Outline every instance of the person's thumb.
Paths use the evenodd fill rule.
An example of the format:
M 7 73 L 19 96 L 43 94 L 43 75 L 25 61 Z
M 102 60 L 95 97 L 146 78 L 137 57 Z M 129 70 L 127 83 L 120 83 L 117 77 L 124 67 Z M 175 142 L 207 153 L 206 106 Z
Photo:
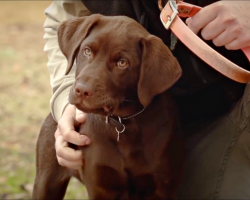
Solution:
M 83 112 L 77 109 L 76 110 L 76 121 L 80 123 L 84 123 L 86 119 L 86 114 Z

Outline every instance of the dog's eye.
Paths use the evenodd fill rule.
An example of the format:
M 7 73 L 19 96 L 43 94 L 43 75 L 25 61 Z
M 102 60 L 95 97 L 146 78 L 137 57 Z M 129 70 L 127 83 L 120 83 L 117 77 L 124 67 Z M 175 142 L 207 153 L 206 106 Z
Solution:
M 122 59 L 118 61 L 117 66 L 123 68 L 124 68 L 128 66 L 128 62 L 126 60 Z
M 91 53 L 91 49 L 87 48 L 84 49 L 84 54 L 88 56 L 90 56 L 92 52 Z

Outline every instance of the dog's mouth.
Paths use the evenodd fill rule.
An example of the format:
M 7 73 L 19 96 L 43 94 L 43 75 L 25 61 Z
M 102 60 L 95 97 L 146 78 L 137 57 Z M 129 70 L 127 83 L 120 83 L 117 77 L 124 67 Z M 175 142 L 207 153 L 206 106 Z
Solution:
M 118 106 L 116 106 L 117 103 L 109 101 L 105 102 L 101 103 L 103 102 L 94 103 L 93 101 L 87 101 L 77 100 L 73 98 L 69 98 L 69 103 L 76 106 L 77 109 L 82 111 L 86 113 L 87 113 L 99 114 L 105 116 L 112 115 L 114 111 Z
M 80 104 L 72 104 L 76 106 L 76 108 L 86 113 L 101 114 L 99 115 L 107 116 L 112 114 L 113 112 L 113 107 L 107 105 L 99 106 L 95 106 L 91 107 L 87 106 L 82 103 Z
M 103 116 L 111 116 L 109 115 L 119 116 L 128 115 L 135 112 L 137 110 L 133 108 L 138 106 L 138 100 L 134 98 L 130 98 L 128 99 L 123 96 L 124 97 L 115 98 L 115 99 L 110 97 L 106 95 L 105 97 L 103 96 L 100 98 L 96 97 L 87 99 L 77 98 L 72 92 L 69 96 L 69 103 L 76 106 L 77 109 L 87 113 L 99 114 Z
M 69 103 L 76 106 L 77 109 L 82 111 L 86 113 L 100 114 L 105 116 L 110 115 L 112 114 L 115 109 L 119 106 L 119 100 L 114 99 L 108 96 L 107 94 L 103 95 L 97 94 L 97 95 L 90 98 L 85 98 L 87 99 L 77 97 L 72 91 L 72 87 L 69 96 Z
M 115 105 L 110 102 L 106 102 L 102 108 L 104 112 L 104 113 L 107 117 L 107 115 L 112 115 L 113 111 L 114 111 L 116 106 L 113 106 Z
M 129 102 L 123 101 L 119 102 L 116 102 L 116 104 L 111 104 L 111 102 L 106 102 L 105 104 L 98 106 L 90 106 L 92 107 L 87 106 L 83 103 L 75 104 L 76 108 L 86 113 L 99 114 L 97 115 L 106 116 L 121 116 L 119 117 L 125 116 L 129 116 L 134 114 L 141 110 L 143 108 L 139 102 L 133 101 Z
M 113 111 L 112 107 L 105 105 L 103 108 L 105 113 L 112 113 L 112 109 Z

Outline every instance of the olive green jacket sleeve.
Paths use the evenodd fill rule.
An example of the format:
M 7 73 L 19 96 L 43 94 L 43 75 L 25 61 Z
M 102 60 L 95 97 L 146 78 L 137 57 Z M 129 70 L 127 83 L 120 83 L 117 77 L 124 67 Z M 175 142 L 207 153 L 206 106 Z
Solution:
M 66 0 L 62 1 L 54 0 L 51 4 L 45 11 L 46 19 L 44 26 L 44 32 L 45 30 L 44 38 L 46 42 L 44 49 L 48 56 L 48 61 L 47 65 L 49 70 L 50 76 L 50 83 L 53 91 L 53 95 L 50 101 L 51 112 L 55 120 L 57 121 L 61 118 L 63 111 L 65 107 L 68 103 L 68 96 L 70 88 L 74 82 L 75 72 L 75 64 L 71 71 L 68 75 L 64 75 L 67 67 L 67 60 L 60 50 L 58 43 L 57 33 L 57 29 L 61 22 L 74 17 L 87 16 L 91 14 L 83 4 L 81 1 L 71 0 Z

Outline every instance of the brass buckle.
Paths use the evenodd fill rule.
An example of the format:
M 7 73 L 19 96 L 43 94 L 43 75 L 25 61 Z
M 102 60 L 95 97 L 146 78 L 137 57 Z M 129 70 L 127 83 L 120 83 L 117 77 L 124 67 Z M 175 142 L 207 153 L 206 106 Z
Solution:
M 177 4 L 175 0 L 169 0 L 169 3 L 172 10 L 173 10 L 173 14 L 170 16 L 168 16 L 168 21 L 165 23 L 162 18 L 160 15 L 160 17 L 161 21 L 166 29 L 169 29 L 173 21 L 178 14 L 179 13 L 177 9 Z

